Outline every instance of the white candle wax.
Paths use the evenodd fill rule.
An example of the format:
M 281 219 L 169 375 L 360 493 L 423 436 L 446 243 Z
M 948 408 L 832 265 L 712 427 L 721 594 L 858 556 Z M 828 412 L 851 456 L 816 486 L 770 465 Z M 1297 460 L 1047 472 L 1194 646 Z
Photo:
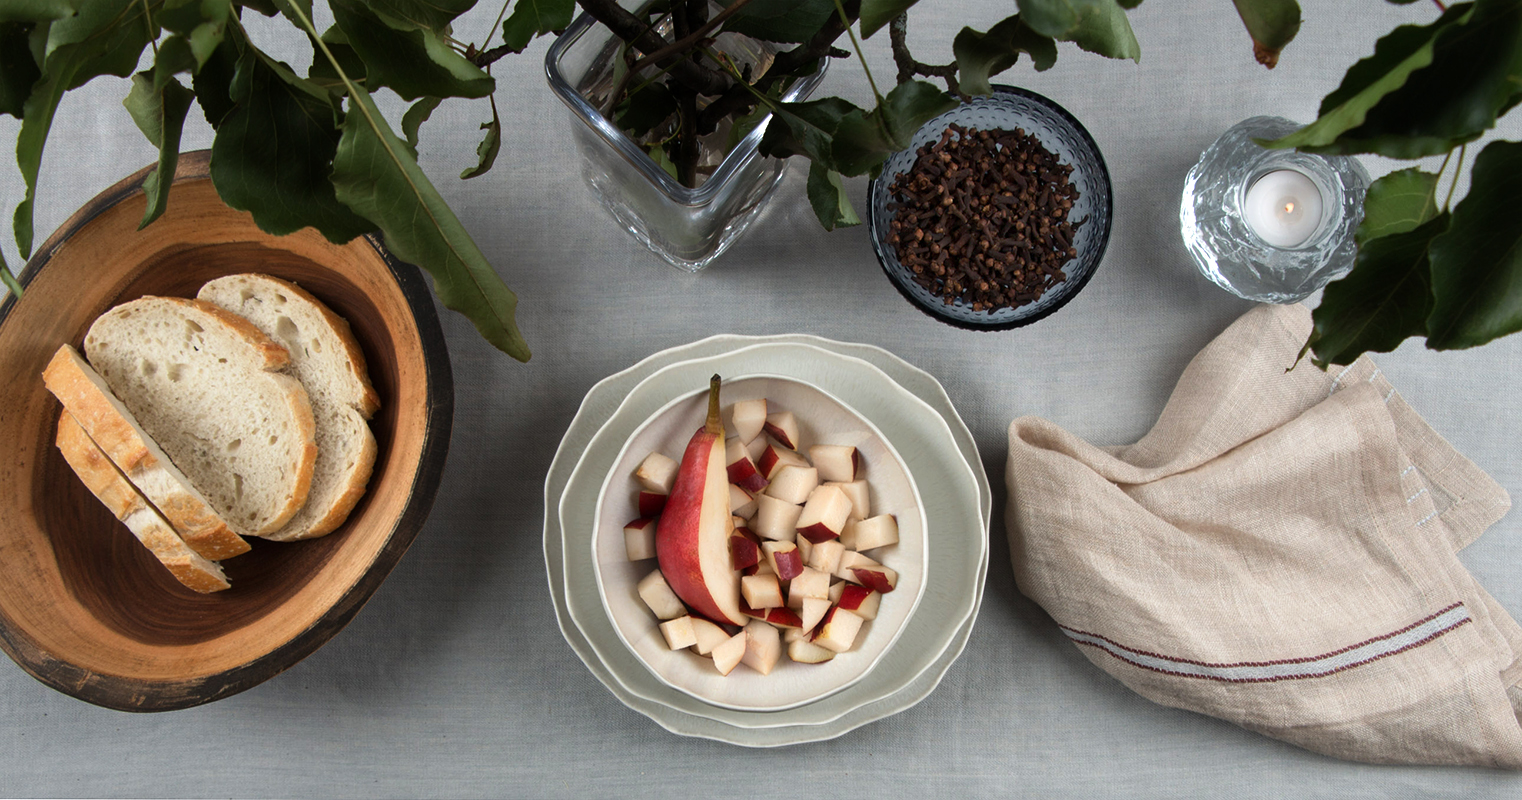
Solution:
M 1290 248 L 1302 244 L 1315 233 L 1321 222 L 1323 199 L 1315 183 L 1307 175 L 1295 170 L 1285 169 L 1267 173 L 1249 188 L 1244 205 L 1244 217 L 1252 230 L 1273 247 Z

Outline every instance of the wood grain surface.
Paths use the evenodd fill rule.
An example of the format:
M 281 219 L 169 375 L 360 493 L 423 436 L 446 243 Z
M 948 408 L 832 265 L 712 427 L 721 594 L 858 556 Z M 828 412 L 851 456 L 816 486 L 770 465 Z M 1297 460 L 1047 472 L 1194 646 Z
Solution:
M 248 215 L 223 205 L 209 179 L 207 152 L 182 155 L 167 214 L 144 230 L 136 230 L 146 203 L 140 188 L 146 169 L 118 183 L 83 207 L 40 248 L 21 277 L 26 293 L 0 305 L 0 647 L 34 677 L 65 693 L 106 707 L 143 711 L 183 708 L 230 695 L 270 678 L 312 652 L 346 624 L 403 555 L 425 520 L 442 472 L 452 423 L 453 389 L 449 358 L 430 292 L 417 268 L 398 262 L 369 236 L 336 246 L 309 228 L 281 238 L 263 234 Z M 367 493 L 343 527 L 324 538 L 287 544 L 252 539 L 253 551 L 222 562 L 233 588 L 207 596 L 183 588 L 81 484 L 52 444 L 58 407 L 39 375 L 59 344 L 79 345 L 92 320 L 111 306 L 146 295 L 192 297 L 208 279 L 242 272 L 262 272 L 300 284 L 348 320 L 362 348 L 383 406 L 371 422 L 380 449 Z

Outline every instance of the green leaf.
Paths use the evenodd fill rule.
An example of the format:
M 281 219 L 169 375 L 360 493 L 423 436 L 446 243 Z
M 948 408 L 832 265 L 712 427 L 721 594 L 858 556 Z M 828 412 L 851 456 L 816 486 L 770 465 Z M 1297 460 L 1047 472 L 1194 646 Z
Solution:
M 248 45 L 237 66 L 230 93 L 237 106 L 221 120 L 212 147 L 211 176 L 221 198 L 232 208 L 250 212 L 261 230 L 280 236 L 309 226 L 315 228 L 331 241 L 341 243 L 373 230 L 375 226 L 353 212 L 336 198 L 330 176 L 340 136 L 334 98 L 327 91 L 296 76 L 291 70 Z
M 911 81 L 897 86 L 870 112 L 854 111 L 842 118 L 834 136 L 832 151 L 833 168 L 844 175 L 853 176 L 876 170 L 888 156 L 909 146 L 916 131 L 927 121 L 959 105 L 958 100 L 925 81 Z
M 522 52 L 535 36 L 561 31 L 570 24 L 575 8 L 575 0 L 518 0 L 512 13 L 503 23 L 504 43 L 514 52 Z
M 1296 0 L 1233 0 L 1239 15 L 1253 41 L 1255 59 L 1270 70 L 1276 66 L 1280 52 L 1297 34 L 1301 24 L 1301 11 Z
M 1074 42 L 1082 49 L 1113 58 L 1127 58 L 1139 62 L 1140 48 L 1122 6 L 1114 0 L 1018 0 L 1019 10 L 1026 24 L 1038 33 L 1057 40 Z
M 442 103 L 442 98 L 432 97 L 426 97 L 419 100 L 404 113 L 402 120 L 402 129 L 407 147 L 416 159 L 419 131 L 422 123 L 429 119 L 432 113 Z
M 1431 255 L 1435 303 L 1428 321 L 1427 347 L 1440 350 L 1473 347 L 1522 329 L 1522 219 L 1516 211 L 1522 207 L 1522 143 L 1495 141 L 1486 146 L 1474 163 L 1469 192 L 1454 209 L 1449 230 L 1432 241 Z
M 35 23 L 5 22 L 0 24 L 0 112 L 20 119 L 24 112 L 24 105 L 34 85 L 41 76 L 41 71 L 33 57 L 29 42 Z
M 460 179 L 469 179 L 478 177 L 490 170 L 498 154 L 501 143 L 501 123 L 494 102 L 492 105 L 493 117 L 491 121 L 480 126 L 486 133 L 482 141 L 477 147 L 478 161 L 476 166 L 461 173 Z
M 192 86 L 206 119 L 215 129 L 235 106 L 230 94 L 231 85 L 239 59 L 237 45 L 230 41 L 224 40 L 192 76 Z
M 0 4 L 0 22 L 38 22 L 62 19 L 74 14 L 79 4 L 79 0 L 7 0 Z
M 1449 221 L 1445 213 L 1414 229 L 1373 240 L 1359 250 L 1353 270 L 1345 277 L 1326 286 L 1321 302 L 1312 315 L 1314 325 L 1309 345 L 1315 349 L 1317 364 L 1348 364 L 1366 351 L 1389 352 L 1408 337 L 1425 334 L 1427 317 L 1432 307 L 1431 272 L 1428 249 L 1433 239 L 1447 227 Z
M 272 17 L 280 13 L 273 0 L 235 0 L 235 5 L 241 8 L 249 8 L 267 17 Z
M 143 17 L 149 7 L 141 0 L 84 0 L 77 14 L 54 21 L 48 27 L 42 76 L 23 105 L 22 122 L 17 138 L 17 162 L 27 187 L 25 196 L 15 210 L 13 221 L 18 248 L 23 259 L 30 256 L 33 243 L 33 209 L 38 175 L 47 138 L 58 104 L 64 92 L 103 74 L 122 76 L 130 75 L 149 39 L 151 24 Z
M 912 7 L 919 0 L 861 0 L 861 8 L 859 16 L 859 21 L 863 38 L 869 38 L 877 31 L 889 24 L 892 20 Z
M 835 12 L 834 0 L 752 0 L 725 22 L 725 30 L 767 41 L 791 43 L 804 42 L 814 35 Z
M 165 47 L 176 46 L 188 46 L 188 50 L 194 61 L 194 68 L 198 69 L 212 54 L 224 38 L 227 20 L 232 11 L 230 0 L 166 0 L 164 6 L 154 19 L 165 28 L 176 34 L 159 47 L 158 58 L 162 58 Z
M 1435 195 L 1439 176 L 1416 168 L 1410 168 L 1389 174 L 1377 180 L 1368 188 L 1364 202 L 1364 218 L 1355 233 L 1355 240 L 1361 246 L 1373 239 L 1411 230 L 1436 217 L 1439 211 Z
M 1490 0 L 1481 4 L 1468 3 L 1452 5 L 1436 22 L 1425 26 L 1401 26 L 1377 42 L 1374 54 L 1350 67 L 1341 86 L 1323 100 L 1319 119 L 1308 126 L 1271 144 L 1275 147 L 1296 147 L 1315 152 L 1351 154 L 1373 152 L 1406 159 L 1442 152 L 1478 137 L 1510 102 L 1517 80 L 1522 77 L 1522 0 Z
M 330 4 L 336 20 L 354 50 L 367 64 L 366 87 L 371 91 L 383 86 L 390 88 L 403 98 L 410 100 L 422 97 L 481 97 L 490 94 L 496 85 L 491 77 L 450 47 L 441 34 L 425 29 L 418 29 L 376 13 L 361 0 L 333 0 Z
M 832 164 L 833 137 L 841 122 L 849 114 L 860 113 L 861 109 L 847 101 L 837 97 L 828 97 L 815 101 L 784 103 L 778 102 L 772 104 L 776 119 L 767 128 L 760 145 L 760 151 L 765 155 L 782 158 L 803 154 L 812 160 Z
M 403 21 L 415 28 L 429 30 L 438 34 L 448 33 L 453 20 L 468 11 L 475 5 L 477 0 L 366 0 L 366 5 L 376 12 L 394 20 Z
M 1434 43 L 1431 65 L 1413 72 L 1405 84 L 1380 100 L 1369 112 L 1363 124 L 1340 137 L 1339 152 L 1373 152 L 1397 158 L 1412 158 L 1445 153 L 1458 144 L 1475 140 L 1494 125 L 1498 116 L 1522 98 L 1517 92 L 1522 85 L 1522 0 L 1486 0 L 1476 3 L 1472 17 L 1440 32 Z
M 505 286 L 463 226 L 391 130 L 366 90 L 355 85 L 351 90 L 351 106 L 343 125 L 343 134 L 334 163 L 333 181 L 341 201 L 382 228 L 387 246 L 400 258 L 424 268 L 433 276 L 436 293 L 445 306 L 465 314 L 488 342 L 522 362 L 531 356 L 513 318 L 517 297 Z
M 678 167 L 670 158 L 663 144 L 659 143 L 651 143 L 644 148 L 655 163 L 674 180 L 680 181 Z
M 650 83 L 626 96 L 615 108 L 615 122 L 633 138 L 644 136 L 678 112 L 677 101 L 665 85 L 658 83 Z
M 366 63 L 355 51 L 342 29 L 335 25 L 324 32 L 321 38 L 327 45 L 326 50 L 314 46 L 313 60 L 308 72 L 308 79 L 338 95 L 345 94 L 344 82 L 328 55 L 330 54 L 349 79 L 359 83 L 365 82 L 368 69 Z
M 807 181 L 806 190 L 809 201 L 819 221 L 827 231 L 832 231 L 839 227 L 859 226 L 860 221 L 846 194 L 842 176 L 817 162 L 812 162 Z
M 144 216 L 139 225 L 139 230 L 157 219 L 167 207 L 168 195 L 175 176 L 184 121 L 195 95 L 172 77 L 162 84 L 158 83 L 152 71 L 145 71 L 133 77 L 131 90 L 124 103 L 134 121 L 150 142 L 159 148 L 159 159 L 154 171 L 149 174 L 144 183 L 144 191 L 148 200 Z
M 19 298 L 23 295 L 23 290 L 18 280 L 11 270 L 3 255 L 0 251 L 0 284 L 4 285 L 14 297 Z
M 515 296 L 498 277 L 462 225 L 417 164 L 404 142 L 395 136 L 366 89 L 351 81 L 346 87 L 350 102 L 333 165 L 332 182 L 339 200 L 380 227 L 390 251 L 433 275 L 435 292 L 445 306 L 465 314 L 490 343 L 523 362 L 531 356 L 514 322 Z M 317 34 L 309 18 L 303 18 L 302 25 L 314 38 Z
M 986 34 L 966 26 L 955 38 L 952 48 L 957 61 L 960 89 L 969 95 L 991 95 L 990 77 L 1006 70 L 1015 64 L 1021 52 L 1031 56 L 1036 71 L 1045 71 L 1053 66 L 1057 57 L 1056 42 L 1049 37 L 1039 34 L 1023 23 L 1017 14 L 995 24 Z
M 770 111 L 765 105 L 758 105 L 749 112 L 734 119 L 729 130 L 727 140 L 727 150 L 731 150 L 735 147 L 758 126 Z

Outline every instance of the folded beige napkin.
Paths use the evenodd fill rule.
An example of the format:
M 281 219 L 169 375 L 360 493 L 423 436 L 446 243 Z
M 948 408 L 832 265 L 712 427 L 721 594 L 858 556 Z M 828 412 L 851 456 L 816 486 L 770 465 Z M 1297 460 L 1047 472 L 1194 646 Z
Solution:
M 1306 360 L 1287 373 L 1310 329 L 1309 311 L 1298 306 L 1258 306 L 1232 325 L 1190 362 L 1153 430 L 1133 446 L 1098 448 L 1040 418 L 1018 418 L 1010 427 L 1008 524 L 1015 576 L 1021 591 L 1041 605 L 1093 663 L 1156 703 L 1215 716 L 1272 737 L 1339 758 L 1378 763 L 1465 764 L 1521 769 L 1522 629 L 1467 572 L 1455 555 L 1511 507 L 1504 490 L 1448 444 L 1406 404 L 1366 356 L 1347 368 L 1317 369 Z

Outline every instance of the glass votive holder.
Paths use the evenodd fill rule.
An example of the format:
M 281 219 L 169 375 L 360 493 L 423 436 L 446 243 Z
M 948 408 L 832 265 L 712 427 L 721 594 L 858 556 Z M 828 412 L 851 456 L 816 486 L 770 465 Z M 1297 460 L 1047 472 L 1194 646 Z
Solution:
M 1370 177 L 1356 159 L 1263 148 L 1254 139 L 1277 139 L 1303 126 L 1279 117 L 1258 116 L 1239 122 L 1206 149 L 1186 177 L 1179 214 L 1183 239 L 1202 274 L 1236 296 L 1260 302 L 1290 303 L 1299 301 L 1351 270 L 1357 252 L 1353 234 L 1363 216 L 1363 199 Z

